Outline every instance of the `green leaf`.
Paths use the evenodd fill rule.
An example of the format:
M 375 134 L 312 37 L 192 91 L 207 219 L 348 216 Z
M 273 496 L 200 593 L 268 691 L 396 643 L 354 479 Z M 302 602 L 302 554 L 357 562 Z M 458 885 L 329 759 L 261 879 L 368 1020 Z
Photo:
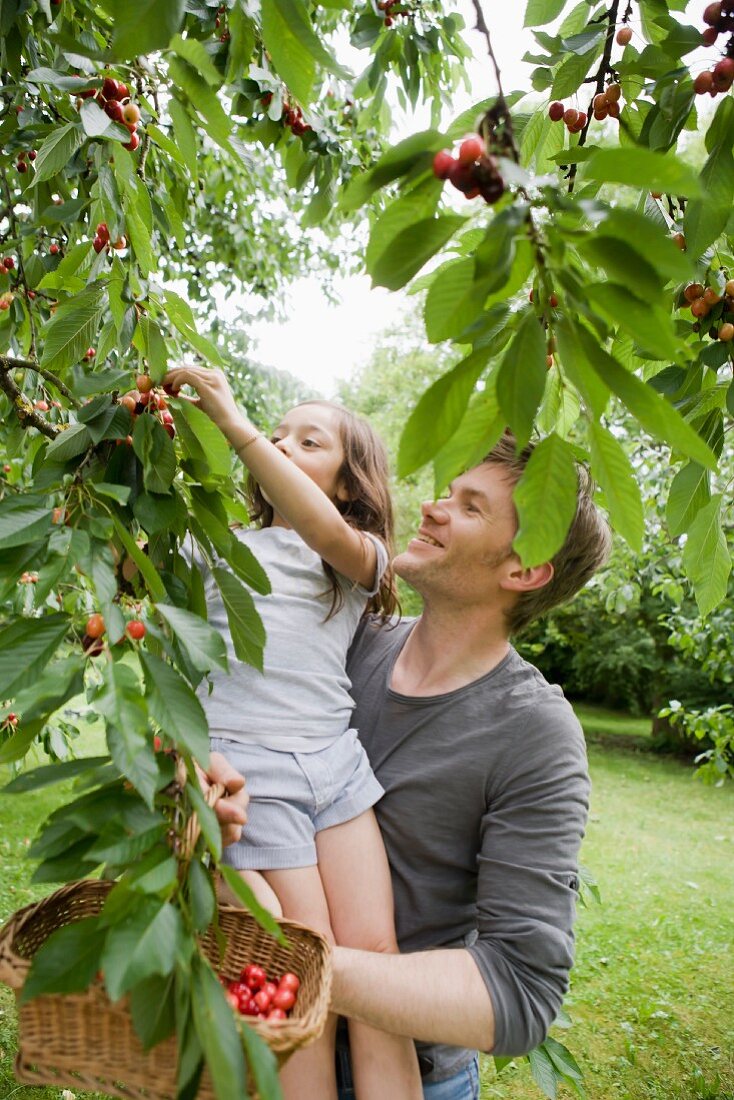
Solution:
M 99 756 L 58 762 L 48 765 L 44 765 L 23 773 L 15 778 L 2 789 L 4 793 L 25 793 L 29 791 L 36 790 L 76 777 L 94 769 L 108 761 L 108 757 Z
M 202 932 L 208 928 L 214 917 L 216 906 L 216 898 L 212 880 L 201 862 L 194 858 L 189 865 L 187 882 L 191 915 L 194 928 L 197 932 Z
M 198 180 L 198 144 L 196 132 L 188 113 L 182 103 L 177 98 L 171 98 L 168 108 L 172 120 L 176 145 L 180 150 L 189 171 L 194 181 Z
M 101 961 L 107 992 L 114 1002 L 139 982 L 154 975 L 166 976 L 173 971 L 182 926 L 180 913 L 172 904 L 151 898 L 140 898 L 124 917 L 109 928 Z
M 97 331 L 107 304 L 107 288 L 105 283 L 94 283 L 78 294 L 63 301 L 58 307 L 47 327 L 41 365 L 57 373 L 74 364 L 80 362 L 85 351 L 96 337 Z
M 107 726 L 107 741 L 112 758 L 119 769 L 135 786 L 148 806 L 152 807 L 158 776 L 148 721 L 148 714 L 141 692 L 141 686 L 137 676 L 132 668 L 120 662 L 110 662 L 104 668 L 102 688 L 95 698 L 95 705 L 104 718 Z
M 184 444 L 191 449 L 192 445 L 198 452 L 191 456 L 196 458 L 200 457 L 207 465 L 214 476 L 228 477 L 232 468 L 232 450 L 226 438 L 216 424 L 202 410 L 188 402 L 182 402 L 171 405 L 177 429 L 182 432 Z
M 21 546 L 46 538 L 52 529 L 52 511 L 46 498 L 22 494 L 17 495 L 7 495 L 0 503 L 0 549 L 4 550 L 12 547 Z
M 250 594 L 240 581 L 229 572 L 221 568 L 216 567 L 211 571 L 220 592 L 226 611 L 235 653 L 239 659 L 246 662 L 263 671 L 263 653 L 265 642 L 265 631 Z
M 707 471 L 696 462 L 688 462 L 676 474 L 671 484 L 666 507 L 666 518 L 671 536 L 676 537 L 688 530 L 699 511 L 710 500 L 709 479 Z
M 205 337 L 200 335 L 196 330 L 196 323 L 192 311 L 186 302 L 173 291 L 166 291 L 164 295 L 168 317 L 174 326 L 188 342 L 193 347 L 206 359 L 215 366 L 223 368 L 224 364 L 215 346 Z
M 202 42 L 193 37 L 183 38 L 180 34 L 176 34 L 171 40 L 169 46 L 172 50 L 199 72 L 209 85 L 215 88 L 222 86 L 223 79 Z
M 95 99 L 87 99 L 82 104 L 79 113 L 85 133 L 88 137 L 98 137 L 103 135 L 117 137 L 117 127 L 106 113 L 99 106 Z
M 589 364 L 579 340 L 577 328 L 564 316 L 558 318 L 555 324 L 555 331 L 561 363 L 566 376 L 596 418 L 602 417 L 609 400 L 609 390 Z
M 195 1028 L 203 1049 L 217 1100 L 239 1100 L 248 1095 L 245 1058 L 234 1014 L 224 995 L 223 988 L 206 962 L 198 955 L 192 961 L 192 1009 Z
M 275 938 L 279 943 L 284 945 L 287 941 L 282 929 L 276 918 L 258 902 L 257 898 L 250 886 L 244 880 L 235 868 L 222 864 L 219 869 L 225 882 L 262 928 Z
M 317 65 L 346 80 L 352 80 L 352 74 L 339 64 L 315 32 L 308 9 L 300 0 L 263 0 L 261 7 L 261 31 L 264 44 L 270 55 L 276 72 L 299 101 L 303 104 L 310 103 Z
M 267 1097 L 271 1100 L 282 1100 L 283 1094 L 278 1075 L 279 1067 L 277 1059 L 274 1053 L 263 1039 L 251 1028 L 244 1026 L 239 1029 L 246 1053 L 248 1066 L 253 1079 L 253 1083 L 258 1095 L 262 1097 Z
M 565 5 L 566 0 L 528 0 L 525 14 L 524 27 L 528 28 L 533 27 L 542 26 L 555 20 L 562 11 Z
M 226 672 L 228 667 L 226 645 L 220 633 L 199 616 L 183 609 L 166 604 L 158 603 L 155 608 L 170 627 L 194 668 L 199 672 L 206 673 L 216 666 Z
M 431 343 L 438 343 L 455 336 L 462 332 L 476 317 L 481 310 L 483 298 L 476 291 L 474 279 L 474 258 L 451 260 L 438 271 L 429 288 L 425 304 L 425 320 L 427 337 Z
M 137 984 L 130 992 L 130 1005 L 133 1024 L 145 1051 L 149 1049 L 174 1033 L 175 1029 L 174 973 L 164 976 L 154 975 Z
M 359 209 L 371 196 L 374 192 L 396 179 L 409 173 L 414 173 L 420 169 L 430 170 L 434 153 L 440 150 L 446 142 L 445 135 L 435 130 L 429 130 L 414 134 L 387 150 L 372 168 L 368 172 L 355 174 L 344 193 L 340 204 L 343 210 L 350 212 Z
M 179 29 L 183 20 L 185 11 L 185 0 L 139 0 L 134 5 L 125 0 L 110 0 L 112 24 L 114 30 L 111 49 L 115 57 L 125 61 L 166 47 Z
M 489 349 L 484 348 L 472 353 L 430 386 L 421 397 L 406 424 L 400 439 L 398 462 L 398 475 L 403 478 L 430 460 L 454 434 L 460 423 L 478 378 L 486 368 L 490 353 Z
M 85 139 L 84 130 L 76 123 L 69 123 L 52 132 L 41 145 L 38 150 L 33 181 L 34 185 L 53 177 L 66 166 Z
M 516 437 L 519 444 L 524 445 L 529 440 L 535 415 L 541 403 L 547 379 L 546 346 L 544 331 L 533 309 L 527 309 L 517 332 L 504 355 L 497 377 L 497 395 L 500 408 Z
M 80 454 L 92 444 L 92 434 L 84 423 L 77 423 L 60 432 L 58 436 L 50 443 L 46 451 L 47 459 L 54 462 L 63 463 Z
M 91 916 L 65 924 L 50 935 L 34 954 L 20 997 L 21 1005 L 42 993 L 70 993 L 83 991 L 89 986 L 99 968 L 105 933 L 99 926 L 99 916 Z
M 192 105 L 203 119 L 205 128 L 210 137 L 226 152 L 231 154 L 232 150 L 229 140 L 231 132 L 231 121 L 215 92 L 196 70 L 187 63 L 171 55 L 168 59 L 168 68 L 171 79 L 186 95 Z
M 597 337 L 584 329 L 578 329 L 578 335 L 586 357 L 596 373 L 638 419 L 641 425 L 655 437 L 668 443 L 674 448 L 711 470 L 717 469 L 716 457 L 704 441 L 682 417 L 678 411 L 648 385 L 626 370 L 600 346 Z
M 577 503 L 578 479 L 571 444 L 552 433 L 536 446 L 514 491 L 514 500 L 518 515 L 518 531 L 513 542 L 513 548 L 520 557 L 525 569 L 549 562 L 562 546 L 575 515 Z
M 691 201 L 686 208 L 683 227 L 687 251 L 694 257 L 699 257 L 725 230 L 731 214 L 734 201 L 734 159 L 730 141 L 727 145 L 717 144 L 711 152 L 700 174 L 700 179 L 703 190 L 702 197 Z
M 467 220 L 459 215 L 443 215 L 436 218 L 422 219 L 401 231 L 386 249 L 381 253 L 369 272 L 372 277 L 373 286 L 383 286 L 392 290 L 397 290 L 404 286 L 424 265 L 456 232 Z
M 436 209 L 441 192 L 441 182 L 430 176 L 425 182 L 412 189 L 386 208 L 372 227 L 365 255 L 365 267 L 370 271 L 399 232 L 413 224 L 421 218 L 432 217 Z
M 643 503 L 636 475 L 628 458 L 620 443 L 605 427 L 594 421 L 589 422 L 589 436 L 592 472 L 603 489 L 613 525 L 625 539 L 632 549 L 641 551 L 644 531 Z
M 126 528 L 115 516 L 113 520 L 116 533 L 121 540 L 128 554 L 138 567 L 144 579 L 152 598 L 157 601 L 167 600 L 167 592 L 161 580 L 157 570 L 148 556 L 137 544 L 135 540 Z
M 18 692 L 34 684 L 42 671 L 66 635 L 69 627 L 68 616 L 57 613 L 30 619 L 18 618 L 0 630 L 0 699 L 12 699 Z
M 172 666 L 153 654 L 140 650 L 139 657 L 144 672 L 146 688 L 146 699 L 150 715 L 162 729 L 178 746 L 187 749 L 205 768 L 208 762 L 209 748 L 208 725 L 204 711 L 197 697 L 181 675 Z
M 137 418 L 133 432 L 133 449 L 143 465 L 143 476 L 145 488 L 150 492 L 165 493 L 169 490 L 176 472 L 176 459 L 172 441 L 161 424 L 152 416 L 145 415 Z
M 669 313 L 660 306 L 636 297 L 623 286 L 610 282 L 588 284 L 586 294 L 598 311 L 632 335 L 638 344 L 658 359 L 677 359 L 680 354 L 680 347 Z
M 595 266 L 604 270 L 612 281 L 623 283 L 633 275 L 637 295 L 653 301 L 662 296 L 662 287 L 665 279 L 654 266 L 654 256 L 650 263 L 633 245 L 614 236 L 607 236 L 597 232 L 588 234 L 578 244 L 578 251 Z
M 649 191 L 660 191 L 692 198 L 702 194 L 698 172 L 681 161 L 677 153 L 666 155 L 641 147 L 628 147 L 622 148 L 600 149 L 585 164 L 583 171 L 585 179 L 592 179 L 604 183 L 618 183 L 641 187 Z
M 500 413 L 494 389 L 488 388 L 476 396 L 463 417 L 457 430 L 435 456 L 433 461 L 434 477 L 434 491 L 437 497 L 454 477 L 480 463 L 499 439 L 505 427 L 505 419 Z
M 557 1086 L 560 1076 L 557 1072 L 551 1059 L 541 1046 L 530 1051 L 527 1057 L 529 1062 L 533 1079 L 538 1087 L 549 1100 L 556 1100 L 557 1092 Z
M 661 275 L 665 279 L 681 281 L 688 278 L 692 273 L 692 264 L 687 254 L 680 250 L 668 234 L 665 223 L 637 213 L 632 210 L 617 207 L 610 211 L 601 225 L 605 236 L 615 236 L 624 242 L 631 243 L 637 252 L 645 256 Z
M 706 616 L 726 598 L 728 578 L 732 567 L 732 560 L 721 524 L 722 494 L 716 494 L 698 512 L 689 529 L 683 552 L 683 565 L 692 584 L 700 614 Z
M 74 653 L 46 667 L 40 675 L 35 677 L 31 685 L 14 697 L 14 708 L 21 716 L 24 723 L 42 716 L 50 715 L 69 699 L 82 692 L 85 666 L 85 658 L 79 653 Z

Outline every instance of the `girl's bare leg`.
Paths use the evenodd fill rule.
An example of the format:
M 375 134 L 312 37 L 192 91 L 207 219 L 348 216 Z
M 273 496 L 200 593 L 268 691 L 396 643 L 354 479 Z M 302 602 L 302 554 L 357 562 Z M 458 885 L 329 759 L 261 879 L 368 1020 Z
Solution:
M 320 876 L 326 893 L 334 936 L 339 945 L 371 951 L 398 953 L 393 916 L 393 900 L 389 869 L 384 848 L 374 813 L 370 810 L 349 822 L 319 832 L 316 837 Z M 424 1100 L 414 1043 L 411 1039 L 380 1031 L 350 1019 L 349 1030 L 352 1070 L 357 1100 Z
M 335 1053 L 336 1016 L 330 1015 L 324 1032 L 319 1040 L 293 1054 L 281 1071 L 280 1078 L 285 1100 L 337 1100 Z M 327 903 L 318 868 L 311 867 L 261 872 L 267 884 L 276 894 L 286 918 L 296 920 L 322 933 L 333 943 Z

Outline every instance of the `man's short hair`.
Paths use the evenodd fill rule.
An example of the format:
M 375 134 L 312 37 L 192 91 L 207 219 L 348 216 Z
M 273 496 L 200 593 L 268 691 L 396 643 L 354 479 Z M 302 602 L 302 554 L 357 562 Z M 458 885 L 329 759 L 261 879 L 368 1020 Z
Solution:
M 541 588 L 520 594 L 516 602 L 506 614 L 510 635 L 517 634 L 538 618 L 557 606 L 570 600 L 608 559 L 611 549 L 611 532 L 608 522 L 593 502 L 594 484 L 586 467 L 577 462 L 576 467 L 578 483 L 576 512 L 563 544 L 550 561 L 554 568 L 553 578 Z M 483 460 L 487 463 L 500 467 L 513 490 L 524 472 L 535 446 L 532 442 L 519 451 L 514 437 L 508 430 Z

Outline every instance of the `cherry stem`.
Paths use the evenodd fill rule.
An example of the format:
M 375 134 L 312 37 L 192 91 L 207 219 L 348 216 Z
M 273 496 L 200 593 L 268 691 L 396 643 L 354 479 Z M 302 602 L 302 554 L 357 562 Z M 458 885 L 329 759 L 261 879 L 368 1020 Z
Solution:
M 476 16 L 476 30 L 485 37 L 488 53 L 494 69 L 498 92 L 497 101 L 494 108 L 495 113 L 501 117 L 508 144 L 515 162 L 520 165 L 520 155 L 517 147 L 513 130 L 511 114 L 504 93 L 499 66 L 493 48 L 490 35 L 479 0 L 472 0 Z

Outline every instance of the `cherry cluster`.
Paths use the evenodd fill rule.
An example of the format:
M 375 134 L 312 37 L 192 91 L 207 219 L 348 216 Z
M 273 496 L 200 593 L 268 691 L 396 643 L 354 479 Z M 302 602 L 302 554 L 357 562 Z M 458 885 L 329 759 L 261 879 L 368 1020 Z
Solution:
M 620 100 L 622 92 L 621 86 L 617 83 L 610 83 L 605 90 L 594 97 L 593 104 L 593 115 L 596 120 L 602 120 L 608 117 L 618 119 L 620 115 Z
M 20 578 L 18 583 L 23 584 L 34 584 L 38 583 L 39 575 L 37 572 L 23 572 Z
M 142 116 L 139 107 L 130 100 L 130 91 L 125 84 L 110 77 L 105 77 L 101 90 L 85 89 L 79 93 L 79 99 L 95 98 L 98 104 L 113 121 L 118 122 L 127 128 L 130 134 L 130 140 L 123 147 L 133 152 L 138 147 L 140 140 L 137 130 Z
M 734 3 L 730 0 L 726 0 L 722 2 L 709 3 L 703 13 L 703 21 L 707 24 L 707 28 L 702 34 L 702 41 L 704 45 L 714 45 L 719 33 L 724 33 L 734 31 Z
M 127 248 L 127 241 L 123 234 L 112 243 L 106 222 L 101 222 L 96 226 L 95 235 L 92 243 L 94 250 L 98 253 L 105 249 L 113 248 L 117 250 L 121 250 Z
M 14 298 L 12 291 L 6 291 L 0 295 L 0 311 L 5 311 L 9 309 Z
M 564 103 L 560 101 L 554 101 L 549 105 L 548 116 L 552 122 L 563 121 L 570 133 L 579 133 L 587 123 L 587 116 L 586 112 L 580 112 L 573 107 L 566 108 Z
M 233 1009 L 241 1015 L 274 1021 L 283 1020 L 287 1018 L 296 1001 L 301 980 L 292 972 L 284 973 L 278 982 L 270 981 L 264 967 L 254 964 L 249 964 L 242 969 L 239 979 L 231 980 L 220 974 L 219 979 L 224 987 L 226 996 Z
M 129 391 L 120 398 L 120 404 L 129 410 L 134 421 L 140 415 L 146 413 L 154 415 L 160 413 L 158 419 L 171 439 L 175 437 L 176 431 L 173 417 L 167 406 L 166 396 L 165 392 L 156 390 L 150 375 L 140 374 L 136 376 L 136 388 Z M 124 442 L 133 443 L 129 435 Z
M 293 134 L 298 136 L 314 129 L 311 125 L 304 122 L 301 108 L 296 105 L 285 105 L 282 117 L 282 122 L 291 129 Z
M 18 716 L 13 712 L 9 712 L 5 717 L 0 724 L 0 729 L 6 732 L 9 732 L 14 730 L 18 723 Z
M 225 15 L 227 10 L 225 5 L 221 5 L 218 9 L 217 15 L 214 22 L 215 28 L 219 30 L 221 23 L 221 16 Z M 224 42 L 230 39 L 230 33 L 225 30 L 220 36 L 220 41 Z
M 88 617 L 85 627 L 85 633 L 82 639 L 82 647 L 85 653 L 90 656 L 95 656 L 101 653 L 104 648 L 103 637 L 106 632 L 106 624 L 103 616 L 97 612 Z M 126 625 L 125 632 L 128 638 L 135 641 L 141 640 L 146 634 L 146 626 L 140 619 L 131 619 Z
M 28 164 L 25 157 L 31 162 L 35 161 L 37 154 L 35 150 L 32 149 L 28 151 L 22 150 L 18 153 L 16 164 L 16 170 L 21 174 L 28 172 Z
M 384 26 L 391 27 L 394 22 L 395 15 L 409 16 L 408 10 L 402 10 L 395 13 L 393 11 L 396 5 L 400 3 L 400 0 L 378 0 L 377 9 L 384 13 Z
M 734 82 L 734 59 L 726 56 L 716 63 L 712 70 L 703 71 L 696 76 L 693 83 L 695 94 L 700 95 L 708 94 L 713 98 L 720 93 L 728 91 Z
M 705 287 L 699 283 L 692 283 L 685 287 L 683 293 L 684 305 L 688 304 L 696 320 L 694 331 L 699 332 L 701 328 L 701 321 L 713 314 L 708 332 L 711 337 L 728 343 L 734 339 L 734 280 L 730 278 L 725 285 L 723 296 L 712 286 Z
M 456 159 L 446 150 L 439 151 L 433 158 L 433 174 L 441 180 L 448 180 L 469 199 L 481 196 L 489 205 L 498 202 L 505 190 L 505 183 L 499 171 L 495 158 L 486 152 L 484 140 L 478 135 L 470 135 L 462 141 Z

